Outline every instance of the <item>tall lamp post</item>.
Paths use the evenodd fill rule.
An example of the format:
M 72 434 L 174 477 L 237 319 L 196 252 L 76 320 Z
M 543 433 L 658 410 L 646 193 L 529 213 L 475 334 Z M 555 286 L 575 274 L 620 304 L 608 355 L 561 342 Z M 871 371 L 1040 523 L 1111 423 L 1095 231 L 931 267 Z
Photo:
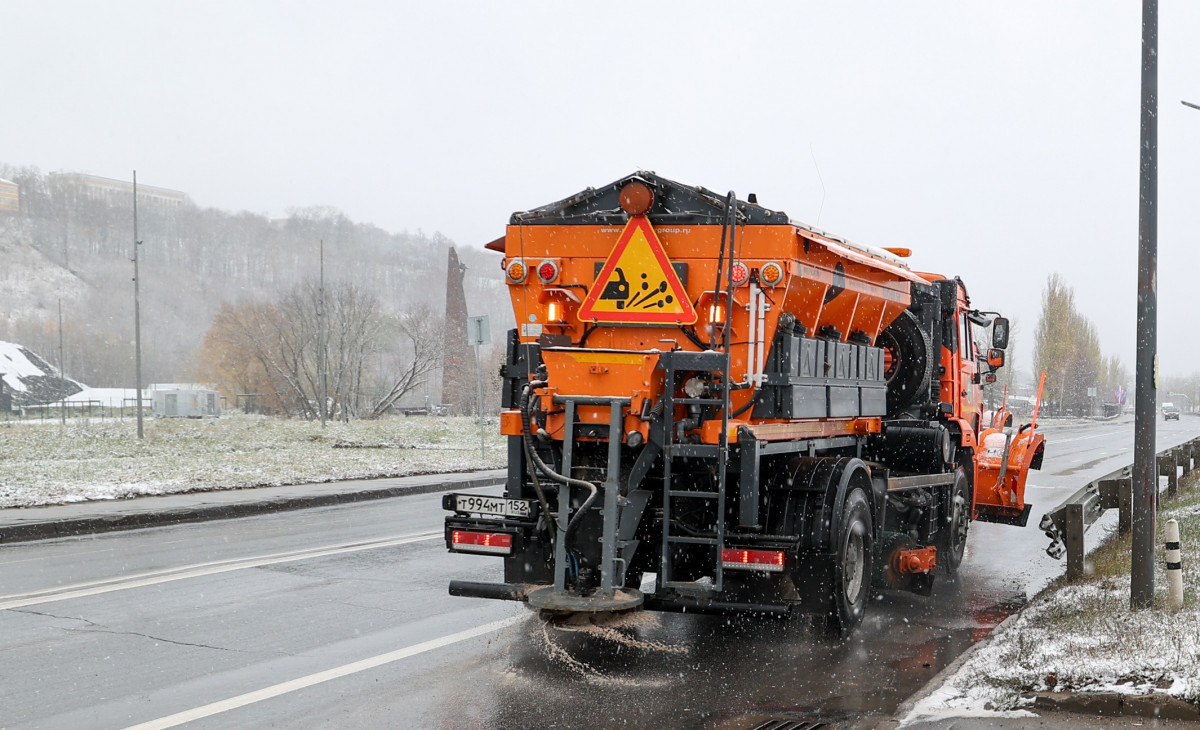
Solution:
M 138 238 L 137 193 L 136 170 L 133 170 L 133 199 L 134 249 L 133 253 L 134 277 L 135 353 L 136 403 L 137 435 L 139 439 L 144 439 L 142 389 L 141 340 L 140 333 L 140 300 L 139 287 L 140 283 L 138 250 L 141 244 Z
M 1142 0 L 1140 183 L 1137 290 L 1137 329 L 1136 350 L 1134 460 L 1132 474 L 1132 509 L 1131 586 L 1130 605 L 1133 610 L 1152 608 L 1154 592 L 1154 552 L 1158 482 L 1155 448 L 1157 368 L 1157 53 L 1158 0 Z

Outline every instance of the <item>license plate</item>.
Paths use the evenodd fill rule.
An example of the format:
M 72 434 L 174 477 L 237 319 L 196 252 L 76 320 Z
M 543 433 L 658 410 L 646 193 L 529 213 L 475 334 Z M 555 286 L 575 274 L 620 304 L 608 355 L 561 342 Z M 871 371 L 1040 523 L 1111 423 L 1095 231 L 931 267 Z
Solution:
M 526 518 L 532 516 L 535 503 L 531 500 L 456 494 L 455 511 L 467 513 L 475 513 L 501 516 Z

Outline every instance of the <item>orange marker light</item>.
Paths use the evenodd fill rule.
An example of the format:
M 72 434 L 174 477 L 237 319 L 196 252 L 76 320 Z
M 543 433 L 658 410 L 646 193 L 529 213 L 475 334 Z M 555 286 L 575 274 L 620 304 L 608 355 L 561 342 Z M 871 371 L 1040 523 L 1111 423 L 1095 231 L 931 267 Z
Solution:
M 520 283 L 524 281 L 528 273 L 528 271 L 523 261 L 519 259 L 515 259 L 508 264 L 506 271 L 507 278 L 513 283 Z
M 769 262 L 761 267 L 759 271 L 759 276 L 761 281 L 764 285 L 774 287 L 782 282 L 784 275 L 784 269 L 778 262 Z

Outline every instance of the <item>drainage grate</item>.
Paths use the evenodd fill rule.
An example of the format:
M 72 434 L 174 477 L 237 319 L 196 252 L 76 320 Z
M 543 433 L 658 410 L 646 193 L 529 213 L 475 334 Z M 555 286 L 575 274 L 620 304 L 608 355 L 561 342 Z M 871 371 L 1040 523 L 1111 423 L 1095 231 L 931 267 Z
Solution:
M 836 725 L 823 722 L 800 721 L 788 719 L 770 719 L 754 727 L 753 730 L 836 730 Z

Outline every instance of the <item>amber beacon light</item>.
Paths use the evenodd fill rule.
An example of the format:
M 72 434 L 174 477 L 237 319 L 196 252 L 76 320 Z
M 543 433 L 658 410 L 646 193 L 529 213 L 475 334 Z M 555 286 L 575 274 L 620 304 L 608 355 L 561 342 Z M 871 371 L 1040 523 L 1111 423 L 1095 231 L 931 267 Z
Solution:
M 654 202 L 654 193 L 646 184 L 636 180 L 630 182 L 623 186 L 620 192 L 620 207 L 631 216 L 645 215 L 651 208 Z

